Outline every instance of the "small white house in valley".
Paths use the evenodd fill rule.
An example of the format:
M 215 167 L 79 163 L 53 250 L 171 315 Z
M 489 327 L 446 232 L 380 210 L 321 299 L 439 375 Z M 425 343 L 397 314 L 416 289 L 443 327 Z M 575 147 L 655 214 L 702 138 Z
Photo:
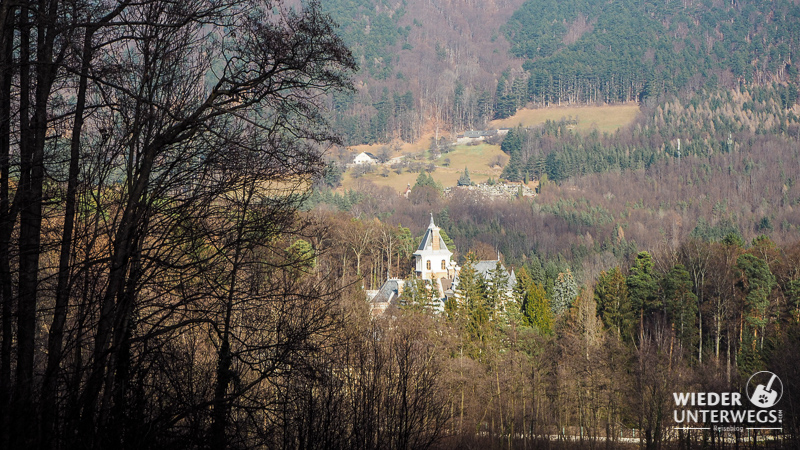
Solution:
M 367 152 L 362 152 L 354 157 L 353 164 L 378 164 L 379 161 L 377 157 L 371 153 Z

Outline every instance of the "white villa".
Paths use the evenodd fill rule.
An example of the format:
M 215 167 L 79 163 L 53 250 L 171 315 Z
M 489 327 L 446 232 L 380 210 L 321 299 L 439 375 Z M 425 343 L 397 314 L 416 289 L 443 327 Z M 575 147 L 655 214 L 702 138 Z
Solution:
M 441 235 L 441 229 L 435 225 L 432 213 L 431 220 L 419 246 L 413 254 L 415 261 L 415 280 L 425 280 L 429 287 L 435 290 L 438 301 L 428 306 L 437 311 L 443 311 L 445 299 L 454 297 L 458 285 L 460 268 L 452 258 L 453 253 L 449 250 Z M 368 292 L 368 298 L 374 315 L 382 314 L 391 304 L 400 305 L 402 301 L 403 287 L 414 280 L 388 279 L 378 291 Z M 491 271 L 495 270 L 499 261 L 499 255 L 497 260 L 476 261 L 473 266 L 477 274 L 489 280 Z M 516 281 L 514 271 L 508 272 L 505 267 L 501 264 L 502 273 L 507 276 L 508 282 L 506 288 L 509 299 Z
M 413 255 L 415 259 L 417 277 L 424 279 L 439 280 L 442 278 L 454 278 L 456 271 L 456 264 L 451 259 L 453 254 L 447 247 L 440 233 L 440 228 L 435 225 L 432 213 L 431 220 L 428 228 L 417 250 Z

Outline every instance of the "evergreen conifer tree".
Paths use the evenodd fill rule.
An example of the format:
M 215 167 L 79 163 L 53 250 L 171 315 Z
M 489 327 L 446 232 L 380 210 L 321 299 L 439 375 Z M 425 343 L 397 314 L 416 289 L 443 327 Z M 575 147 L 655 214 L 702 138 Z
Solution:
M 542 286 L 534 282 L 531 282 L 527 291 L 523 305 L 523 313 L 529 325 L 536 328 L 540 334 L 545 335 L 550 334 L 552 330 L 553 315 L 551 306 L 545 290 Z
M 488 332 L 488 328 L 489 316 L 486 303 L 486 287 L 482 279 L 473 267 L 472 262 L 468 261 L 461 269 L 459 273 L 459 282 L 456 291 L 456 295 L 461 303 L 467 315 L 467 322 L 466 329 L 473 341 L 479 342 L 483 342 Z
M 632 337 L 635 320 L 631 305 L 625 278 L 617 266 L 607 272 L 601 272 L 594 290 L 594 294 L 598 312 L 605 326 L 614 332 L 620 340 L 627 340 Z
M 641 333 L 644 322 L 644 318 L 649 316 L 661 307 L 658 297 L 658 285 L 657 280 L 653 271 L 653 263 L 651 255 L 647 252 L 640 252 L 637 256 L 636 260 L 630 270 L 626 283 L 631 301 L 632 309 L 639 315 L 640 331 Z
M 459 178 L 457 182 L 458 187 L 459 186 L 469 186 L 472 184 L 470 178 L 468 168 L 465 167 L 465 169 L 461 176 Z
M 573 301 L 578 294 L 578 287 L 571 272 L 568 268 L 567 271 L 559 273 L 555 282 L 553 290 L 552 308 L 554 315 L 559 316 L 568 310 Z
M 698 310 L 697 297 L 692 291 L 693 286 L 689 273 L 682 264 L 676 264 L 663 278 L 661 284 L 668 319 L 673 328 L 674 332 L 685 348 L 692 348 L 696 347 L 697 329 L 697 314 Z
M 486 283 L 487 287 L 487 304 L 493 316 L 502 306 L 505 300 L 507 300 L 506 295 L 509 279 L 507 274 L 499 260 L 498 260 L 494 268 L 488 272 L 489 278 Z

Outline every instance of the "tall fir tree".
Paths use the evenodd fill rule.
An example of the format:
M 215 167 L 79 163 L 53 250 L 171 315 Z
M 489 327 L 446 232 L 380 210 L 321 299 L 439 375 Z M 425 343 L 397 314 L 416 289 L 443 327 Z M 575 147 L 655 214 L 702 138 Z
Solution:
M 466 327 L 471 339 L 480 345 L 485 341 L 488 334 L 489 322 L 489 314 L 486 303 L 486 287 L 481 276 L 475 270 L 471 261 L 468 260 L 460 270 L 458 279 L 459 279 L 456 291 L 456 296 L 467 316 Z
M 697 333 L 697 315 L 698 311 L 697 296 L 692 292 L 693 285 L 689 273 L 682 264 L 677 264 L 665 275 L 661 281 L 662 294 L 667 314 L 667 318 L 673 329 L 675 335 L 686 349 L 696 348 Z
M 749 337 L 752 342 L 745 344 L 755 349 L 763 348 L 764 331 L 769 319 L 767 313 L 769 305 L 769 297 L 776 284 L 776 280 L 767 263 L 762 259 L 750 253 L 740 255 L 735 266 L 741 271 L 741 278 L 739 285 L 744 295 L 744 328 L 743 333 Z
M 531 258 L 527 266 L 528 268 L 528 272 L 532 281 L 543 286 L 546 284 L 547 275 L 544 269 L 538 256 L 534 254 Z
M 660 304 L 658 296 L 658 285 L 656 276 L 653 270 L 653 263 L 651 255 L 647 252 L 640 252 L 635 261 L 626 280 L 627 285 L 633 311 L 639 316 L 639 328 L 640 336 L 644 329 L 644 322 L 646 318 L 650 318 L 653 313 L 660 309 Z
M 509 276 L 498 259 L 494 269 L 489 270 L 488 274 L 489 278 L 486 282 L 487 298 L 487 305 L 493 317 L 501 310 L 505 301 L 508 300 L 507 290 L 508 288 Z
M 516 273 L 516 283 L 513 290 L 513 294 L 514 298 L 517 302 L 521 308 L 524 303 L 526 295 L 530 285 L 533 281 L 530 276 L 527 269 L 523 266 Z
M 535 328 L 543 335 L 548 335 L 552 333 L 553 314 L 550 302 L 543 287 L 535 282 L 531 282 L 527 291 L 523 305 L 523 314 L 529 325 Z
M 617 266 L 607 272 L 603 271 L 599 276 L 594 291 L 595 300 L 597 304 L 597 312 L 606 327 L 614 332 L 620 340 L 631 340 L 635 322 L 634 314 L 632 310 L 625 278 Z
M 578 294 L 578 289 L 577 284 L 570 270 L 568 268 L 567 271 L 559 273 L 555 281 L 553 290 L 552 309 L 555 316 L 559 316 L 567 311 Z
M 464 171 L 457 181 L 457 186 L 470 186 L 472 183 L 470 179 L 470 177 L 469 172 L 467 167 L 465 167 Z

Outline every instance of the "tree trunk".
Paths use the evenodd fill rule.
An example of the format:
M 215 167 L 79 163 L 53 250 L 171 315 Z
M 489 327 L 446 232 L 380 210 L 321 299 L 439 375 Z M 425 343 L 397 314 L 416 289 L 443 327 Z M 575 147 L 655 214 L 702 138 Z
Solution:
M 698 307 L 698 316 L 699 330 L 698 353 L 698 359 L 700 364 L 702 364 L 703 348 L 703 342 L 702 325 L 703 327 L 702 318 L 702 312 Z
M 43 448 L 50 447 L 57 407 L 56 388 L 57 373 L 61 362 L 63 336 L 68 310 L 68 303 L 70 296 L 70 263 L 72 256 L 72 244 L 76 204 L 77 188 L 80 165 L 79 154 L 85 107 L 89 68 L 92 57 L 92 42 L 93 30 L 87 30 L 83 45 L 80 79 L 70 146 L 70 158 L 65 205 L 64 222 L 60 252 L 55 304 L 52 322 L 49 332 L 48 343 L 47 365 L 42 383 L 41 426 Z
M 11 361 L 13 335 L 13 321 L 12 316 L 13 304 L 12 281 L 10 263 L 10 241 L 14 220 L 11 213 L 9 193 L 11 127 L 11 99 L 13 47 L 14 28 L 13 23 L 14 8 L 10 5 L 10 1 L 4 1 L 0 13 L 0 72 L 0 305 L 2 340 L 0 347 L 0 447 L 10 448 L 10 423 Z

